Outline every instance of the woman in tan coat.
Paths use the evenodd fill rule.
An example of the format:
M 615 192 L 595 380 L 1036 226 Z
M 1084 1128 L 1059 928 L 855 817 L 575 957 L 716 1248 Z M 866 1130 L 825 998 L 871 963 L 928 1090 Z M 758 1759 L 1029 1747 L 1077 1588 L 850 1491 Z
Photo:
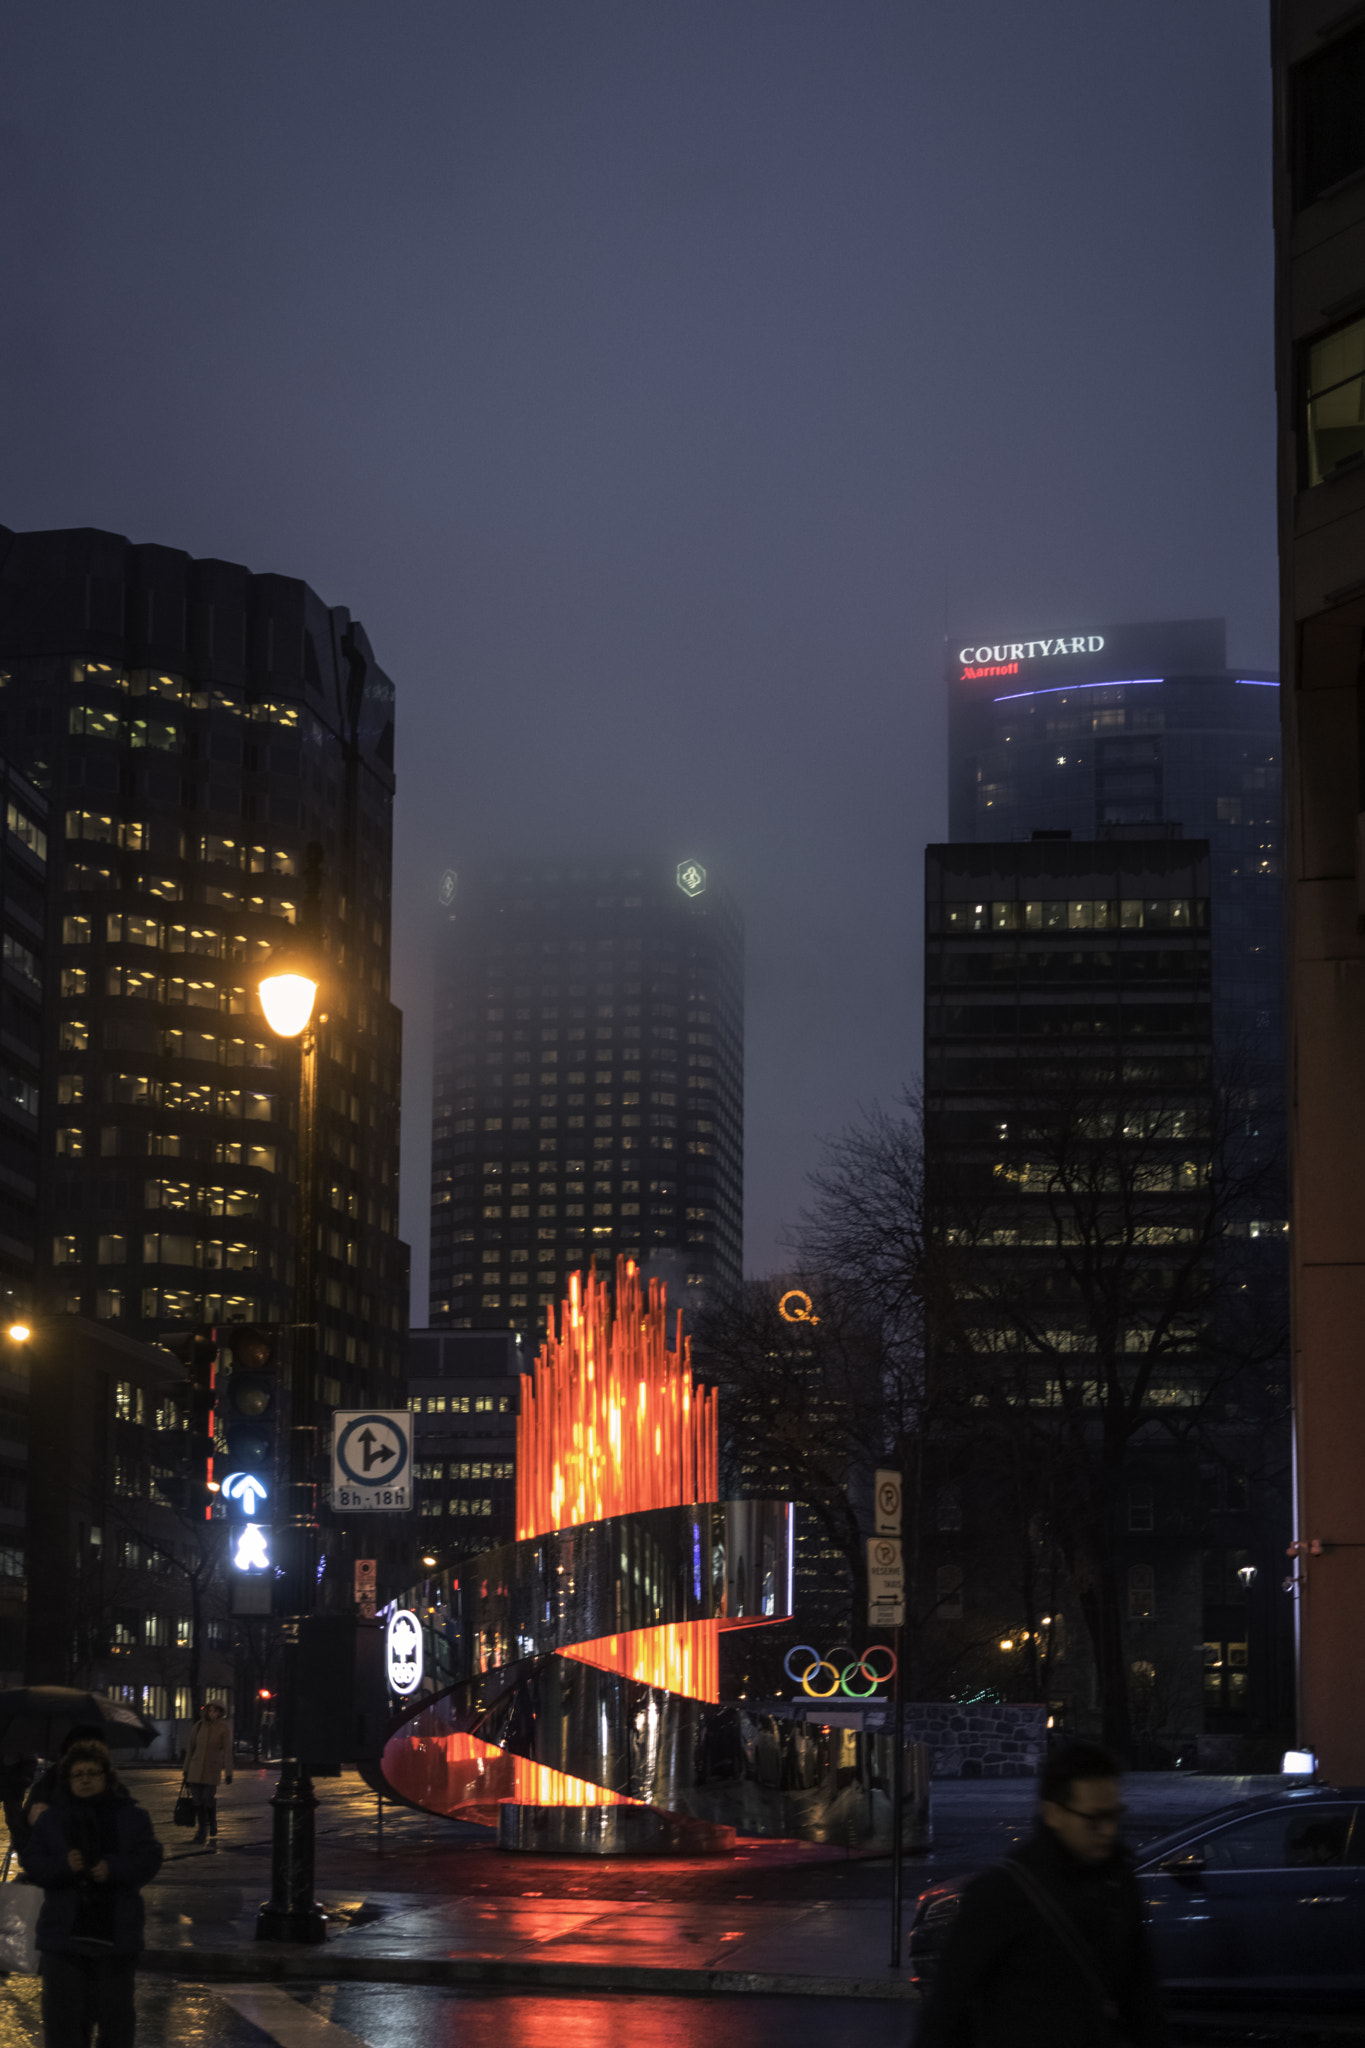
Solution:
M 185 1778 L 197 1812 L 197 1827 L 194 1842 L 199 1845 L 217 1837 L 216 1791 L 221 1776 L 230 1784 L 233 1776 L 233 1754 L 230 1728 L 221 1703 L 210 1701 L 205 1704 L 193 1730 L 185 1759 Z

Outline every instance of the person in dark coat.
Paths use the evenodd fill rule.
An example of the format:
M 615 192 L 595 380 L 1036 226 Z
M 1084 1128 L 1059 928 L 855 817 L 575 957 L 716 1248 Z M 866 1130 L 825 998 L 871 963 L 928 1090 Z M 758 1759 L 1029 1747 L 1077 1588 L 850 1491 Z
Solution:
M 40 1957 L 45 2048 L 88 2048 L 97 2025 L 100 2048 L 132 2048 L 135 2029 L 134 1984 L 137 1957 L 143 1945 L 144 1916 L 141 1888 L 158 1873 L 163 1853 L 146 1814 L 114 1776 L 104 1744 L 88 1741 L 73 1744 L 62 1759 L 54 1800 L 33 1827 L 22 1858 L 25 1874 L 45 1891 L 34 1934 Z
M 1006 1861 L 969 1882 L 945 1945 L 914 2040 L 915 2048 L 1165 2048 L 1168 2039 L 1136 1881 L 1117 1836 L 1122 1818 L 1120 1768 L 1114 1756 L 1096 1745 L 1075 1743 L 1056 1753 L 1043 1769 L 1037 1830 Z
M 62 1760 L 76 1742 L 103 1741 L 102 1732 L 98 1725 L 75 1725 L 68 1730 L 62 1740 L 57 1761 L 46 1766 L 31 1783 L 23 1811 L 24 1826 L 22 1831 L 25 1835 L 53 1802 L 58 1788 Z

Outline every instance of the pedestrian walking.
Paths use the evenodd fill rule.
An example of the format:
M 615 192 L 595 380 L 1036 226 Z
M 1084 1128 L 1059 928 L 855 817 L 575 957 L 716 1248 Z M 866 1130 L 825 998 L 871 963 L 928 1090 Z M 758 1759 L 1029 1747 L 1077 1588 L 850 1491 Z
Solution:
M 233 1777 L 233 1753 L 231 1731 L 221 1703 L 210 1701 L 205 1704 L 193 1729 L 185 1757 L 184 1776 L 198 1815 L 194 1843 L 216 1842 L 218 1823 L 216 1797 L 220 1776 L 230 1785 Z
M 77 1742 L 102 1741 L 101 1731 L 93 1725 L 76 1725 L 68 1730 L 62 1740 L 57 1761 L 48 1764 L 33 1781 L 22 1810 L 21 1835 L 26 1835 L 53 1802 L 60 1779 L 61 1762 Z
M 135 2030 L 134 1984 L 137 1957 L 143 1945 L 144 1913 L 140 1889 L 156 1875 L 163 1857 L 149 1818 L 114 1775 L 106 1747 L 97 1741 L 73 1743 L 62 1759 L 53 1801 L 32 1829 L 22 1857 L 25 1873 L 45 1891 L 35 1930 L 40 1963 L 45 2048 L 89 2048 L 96 2028 L 100 2048 L 132 2048 Z
M 1120 1766 L 1111 1753 L 1095 1744 L 1073 1743 L 1053 1754 L 1042 1771 L 1037 1827 L 1028 1841 L 967 1885 L 915 2035 L 915 2048 L 1165 2048 L 1167 2036 L 1135 1878 L 1118 1836 L 1123 1815 Z

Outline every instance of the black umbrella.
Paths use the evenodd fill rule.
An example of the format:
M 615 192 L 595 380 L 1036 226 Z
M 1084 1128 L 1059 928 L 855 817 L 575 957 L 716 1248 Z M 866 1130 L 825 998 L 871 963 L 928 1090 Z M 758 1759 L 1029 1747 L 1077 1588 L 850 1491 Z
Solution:
M 153 1742 L 160 1731 L 137 1710 L 98 1693 L 55 1685 L 24 1687 L 0 1692 L 0 1755 L 56 1757 L 67 1734 L 74 1728 L 90 1728 L 110 1747 L 134 1748 Z

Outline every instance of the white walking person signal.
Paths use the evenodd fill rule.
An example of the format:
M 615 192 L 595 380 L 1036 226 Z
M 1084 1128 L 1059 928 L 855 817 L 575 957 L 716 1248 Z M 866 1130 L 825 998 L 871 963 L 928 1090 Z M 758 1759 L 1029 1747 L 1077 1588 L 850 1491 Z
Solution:
M 233 1558 L 234 1566 L 240 1570 L 268 1570 L 270 1562 L 264 1529 L 249 1522 L 242 1531 Z

